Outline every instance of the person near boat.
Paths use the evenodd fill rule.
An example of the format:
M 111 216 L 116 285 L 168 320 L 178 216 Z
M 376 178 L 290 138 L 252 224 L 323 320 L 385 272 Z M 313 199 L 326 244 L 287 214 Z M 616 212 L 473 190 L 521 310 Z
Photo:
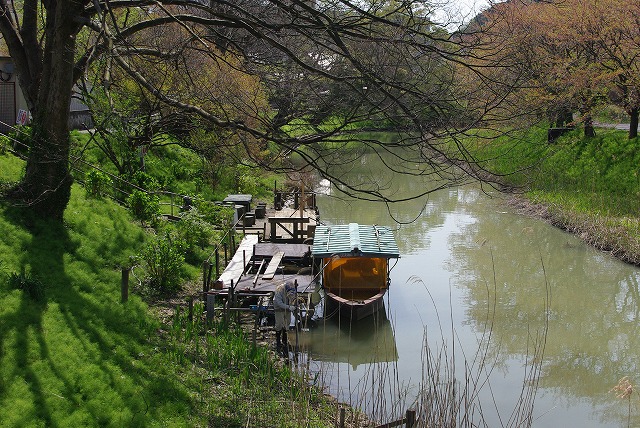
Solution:
M 295 311 L 296 307 L 290 303 L 295 302 L 296 287 L 293 281 L 288 280 L 278 285 L 275 290 L 273 300 L 275 316 L 276 350 L 283 353 L 288 353 L 288 346 L 287 331 L 291 318 L 291 313 Z

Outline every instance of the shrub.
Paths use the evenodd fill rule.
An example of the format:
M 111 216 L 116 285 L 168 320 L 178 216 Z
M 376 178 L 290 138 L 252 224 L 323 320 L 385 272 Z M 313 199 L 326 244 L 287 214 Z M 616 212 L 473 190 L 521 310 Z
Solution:
M 216 204 L 206 201 L 201 201 L 197 200 L 195 202 L 197 210 L 204 220 L 217 227 L 223 229 L 230 227 L 233 220 L 234 213 L 234 209 L 230 207 Z
M 176 230 L 179 241 L 184 242 L 187 258 L 192 259 L 197 256 L 196 252 L 198 248 L 203 249 L 209 244 L 214 232 L 212 225 L 205 220 L 203 215 L 200 214 L 196 208 L 193 208 L 180 214 L 181 219 L 176 224 Z
M 134 190 L 127 199 L 127 205 L 134 217 L 142 222 L 155 222 L 160 213 L 159 197 L 139 190 Z
M 237 193 L 255 194 L 258 192 L 259 184 L 257 173 L 257 169 L 244 165 L 236 165 L 234 173 L 235 173 L 236 187 Z
M 150 190 L 150 191 L 159 189 L 160 186 L 157 180 L 152 176 L 148 174 L 143 171 L 137 171 L 129 177 L 129 181 L 139 187 L 146 190 Z
M 9 275 L 9 284 L 11 288 L 21 290 L 34 301 L 39 302 L 43 302 L 45 299 L 45 284 L 38 278 L 28 273 L 23 272 L 18 274 L 14 272 Z
M 93 169 L 85 174 L 85 188 L 88 195 L 93 197 L 100 198 L 106 194 L 106 189 L 113 185 L 113 180 L 106 174 L 98 170 Z
M 27 155 L 31 146 L 32 140 L 32 131 L 30 127 L 26 126 L 18 126 L 15 128 L 15 132 L 11 132 L 9 135 L 13 144 L 13 149 L 14 151 L 23 155 Z
M 167 233 L 162 237 L 157 237 L 149 243 L 143 252 L 142 259 L 147 275 L 145 283 L 153 290 L 164 293 L 177 291 L 181 288 L 182 271 L 184 260 L 183 252 L 184 244 Z

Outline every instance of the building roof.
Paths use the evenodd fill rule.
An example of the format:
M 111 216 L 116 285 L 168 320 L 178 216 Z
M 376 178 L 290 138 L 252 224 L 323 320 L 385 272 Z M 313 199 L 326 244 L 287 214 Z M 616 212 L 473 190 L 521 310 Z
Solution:
M 312 250 L 313 257 L 329 257 L 334 255 L 347 256 L 362 256 L 392 258 L 397 258 L 401 255 L 392 232 L 388 227 L 373 225 L 360 225 L 356 223 L 351 223 L 347 225 L 317 225 L 315 231 Z

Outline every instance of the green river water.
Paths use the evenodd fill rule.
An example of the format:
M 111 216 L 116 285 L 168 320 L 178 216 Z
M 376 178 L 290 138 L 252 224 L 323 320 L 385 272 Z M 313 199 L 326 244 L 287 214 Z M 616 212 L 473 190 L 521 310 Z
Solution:
M 385 299 L 386 317 L 355 325 L 336 318 L 320 323 L 317 328 L 299 333 L 300 348 L 309 356 L 307 363 L 329 391 L 343 401 L 367 411 L 374 419 L 387 421 L 403 414 L 424 386 L 426 348 L 434 352 L 447 348 L 446 362 L 454 361 L 457 380 L 476 379 L 483 385 L 476 387 L 486 426 L 506 426 L 523 389 L 527 370 L 535 366 L 534 347 L 544 336 L 544 355 L 539 373 L 533 415 L 533 427 L 626 427 L 631 403 L 631 426 L 640 426 L 639 394 L 634 391 L 630 403 L 610 391 L 624 375 L 637 383 L 640 352 L 638 330 L 640 270 L 584 245 L 579 239 L 539 220 L 519 215 L 506 206 L 500 196 L 487 194 L 474 186 L 440 190 L 426 198 L 390 205 L 341 198 L 334 188 L 318 198 L 321 221 L 329 224 L 360 223 L 392 226 L 402 255 L 391 271 L 391 287 Z M 391 190 L 397 195 L 421 185 L 415 178 L 393 176 Z M 381 169 L 371 156 L 349 172 L 352 177 Z M 470 375 L 464 376 L 465 363 Z M 545 319 L 549 326 L 545 337 Z

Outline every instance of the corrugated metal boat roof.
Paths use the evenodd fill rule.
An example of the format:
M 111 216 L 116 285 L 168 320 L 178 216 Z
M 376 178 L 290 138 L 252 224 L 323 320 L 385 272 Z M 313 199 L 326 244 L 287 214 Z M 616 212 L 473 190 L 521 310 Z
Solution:
M 315 231 L 312 249 L 312 255 L 315 257 L 326 257 L 334 255 L 350 255 L 375 257 L 396 258 L 400 256 L 398 247 L 396 243 L 395 238 L 391 230 L 385 226 L 369 225 L 360 225 L 356 223 L 351 223 L 347 225 L 317 225 Z

